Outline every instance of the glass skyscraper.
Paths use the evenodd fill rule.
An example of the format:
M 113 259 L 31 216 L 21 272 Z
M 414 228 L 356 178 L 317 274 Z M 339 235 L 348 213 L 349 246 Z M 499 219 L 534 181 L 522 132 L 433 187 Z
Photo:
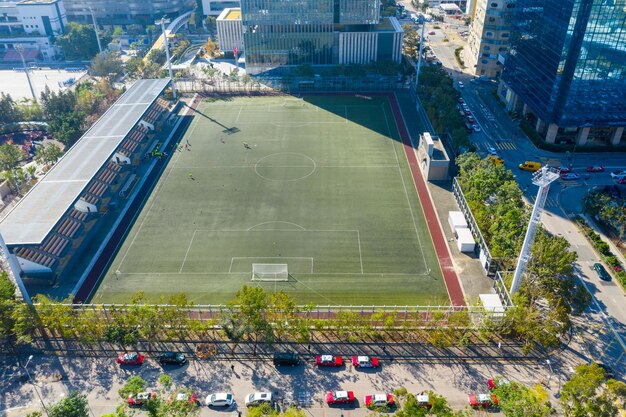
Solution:
M 536 130 L 544 136 L 547 142 L 575 142 L 581 145 L 591 141 L 597 144 L 605 143 L 620 144 L 626 122 L 626 0 L 518 0 L 511 15 L 512 31 L 511 49 L 506 59 L 500 93 L 505 97 L 510 109 L 519 110 L 535 123 Z
M 383 59 L 399 61 L 400 54 L 402 30 L 395 20 L 396 25 L 381 24 L 379 0 L 241 0 L 241 7 L 246 66 L 247 72 L 258 73 L 284 66 L 295 66 L 303 64 L 324 65 L 343 63 L 349 59 L 343 56 L 350 53 L 340 46 L 349 45 L 359 51 L 358 56 L 351 54 L 350 60 L 360 63 Z M 391 36 L 391 48 L 381 53 L 377 50 L 380 37 L 385 35 Z M 399 39 L 397 54 L 393 41 Z

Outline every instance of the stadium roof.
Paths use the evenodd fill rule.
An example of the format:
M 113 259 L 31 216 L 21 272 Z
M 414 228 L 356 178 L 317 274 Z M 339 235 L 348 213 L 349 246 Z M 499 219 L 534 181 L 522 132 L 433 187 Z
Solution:
M 136 125 L 147 110 L 169 83 L 169 79 L 151 79 L 136 81 L 76 143 L 7 215 L 0 222 L 0 231 L 8 245 L 40 245 L 64 214 L 79 197 L 85 188 L 98 172 L 110 159 L 123 140 Z

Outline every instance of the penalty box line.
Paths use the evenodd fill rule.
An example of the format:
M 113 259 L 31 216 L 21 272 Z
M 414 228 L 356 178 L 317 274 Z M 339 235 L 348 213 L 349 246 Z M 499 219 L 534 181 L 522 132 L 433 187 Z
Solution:
M 245 232 L 272 232 L 276 231 L 285 232 L 343 232 L 356 233 L 357 239 L 361 274 L 364 274 L 363 263 L 361 239 L 360 238 L 360 230 L 300 230 L 278 229 L 268 229 L 252 230 L 248 229 L 234 230 L 233 229 L 227 230 L 205 229 L 195 229 L 190 239 L 186 253 L 179 269 L 179 273 L 182 273 L 184 266 L 186 262 L 194 240 L 198 232 L 238 233 Z M 234 259 L 244 259 L 248 258 L 253 259 L 263 259 L 263 257 L 231 257 L 231 261 L 228 273 L 231 273 L 232 266 Z M 312 270 L 313 268 L 313 257 L 293 257 L 291 259 L 312 259 Z M 271 258 L 280 259 L 277 257 L 273 257 Z M 285 260 L 290 258 L 284 257 Z
M 312 257 L 231 257 L 231 260 L 228 273 L 232 273 L 232 267 L 235 260 L 242 259 L 254 259 L 263 260 L 268 259 L 266 260 L 273 259 L 278 260 L 301 259 L 307 259 L 311 261 L 311 265 L 310 274 L 313 274 L 314 268 L 314 258 Z

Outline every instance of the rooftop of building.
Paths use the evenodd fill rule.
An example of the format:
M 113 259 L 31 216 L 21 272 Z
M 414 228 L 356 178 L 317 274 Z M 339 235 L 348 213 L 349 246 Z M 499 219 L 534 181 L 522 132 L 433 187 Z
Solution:
M 17 3 L 20 5 L 47 5 L 56 3 L 60 0 L 22 0 Z
M 222 13 L 218 16 L 217 20 L 241 20 L 241 9 L 239 8 L 227 8 L 222 11 Z
M 169 79 L 151 79 L 136 81 L 65 154 L 49 171 L 0 222 L 0 232 L 8 245 L 37 245 L 41 243 L 81 194 L 100 169 L 109 161 L 123 140 L 138 123 L 149 108 L 169 83 Z

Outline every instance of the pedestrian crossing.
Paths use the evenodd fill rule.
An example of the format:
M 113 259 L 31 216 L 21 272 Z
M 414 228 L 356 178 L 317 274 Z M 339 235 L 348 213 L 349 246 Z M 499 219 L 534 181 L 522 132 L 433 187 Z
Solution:
M 501 150 L 516 150 L 517 148 L 516 144 L 514 142 L 510 141 L 501 141 L 496 144 L 496 147 Z
M 544 207 L 550 207 L 557 208 L 559 207 L 557 199 L 549 196 L 546 200 Z M 537 196 L 530 196 L 529 199 L 532 205 L 533 204 L 534 204 L 536 197 Z

